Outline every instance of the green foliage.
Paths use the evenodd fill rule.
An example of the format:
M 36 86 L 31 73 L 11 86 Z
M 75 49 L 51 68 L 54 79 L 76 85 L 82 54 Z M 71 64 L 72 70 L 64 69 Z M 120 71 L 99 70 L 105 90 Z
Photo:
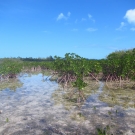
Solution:
M 77 89 L 81 90 L 85 87 L 87 86 L 87 82 L 86 84 L 81 78 L 77 78 L 77 79 L 73 84 L 73 86 L 79 88 Z
M 9 120 L 10 119 L 6 118 L 6 122 L 9 122 Z
M 107 76 L 110 80 L 109 76 L 113 77 L 115 79 L 127 79 L 135 80 L 135 47 L 134 49 L 126 51 L 120 51 L 114 52 L 108 55 L 107 59 L 97 60 L 89 60 L 82 57 L 74 53 L 66 53 L 64 58 L 63 58 L 56 56 L 54 58 L 50 56 L 44 59 L 38 58 L 19 58 L 21 57 L 15 58 L 8 58 L 0 59 L 0 75 L 5 74 L 3 75 L 13 74 L 17 74 L 21 72 L 22 70 L 26 68 L 31 69 L 32 67 L 36 67 L 40 66 L 42 70 L 43 69 L 49 69 L 54 70 L 61 76 L 65 76 L 65 82 L 70 82 L 70 77 L 74 77 L 77 79 L 73 82 L 73 86 L 79 88 L 77 89 L 81 90 L 88 85 L 84 82 L 84 77 L 91 75 L 92 76 L 96 76 L 100 74 L 98 73 L 103 73 L 104 78 L 107 79 Z
M 13 59 L 4 59 L 1 61 L 0 68 L 0 74 L 5 74 L 3 75 L 8 74 L 16 74 L 21 72 L 22 65 L 21 61 L 20 61 Z
M 124 79 L 127 78 L 134 80 L 135 80 L 135 49 L 131 49 L 133 50 L 124 51 L 120 51 L 112 53 L 108 55 L 106 60 L 102 60 L 101 65 L 102 63 L 102 70 L 104 75 L 107 76 L 109 75 L 114 76 L 120 79 L 120 77 Z
M 97 128 L 97 134 L 100 135 L 106 135 L 106 132 L 103 128 L 103 130 L 99 128 Z
M 23 69 L 28 68 L 26 69 L 31 69 L 33 67 L 37 67 L 39 66 L 43 69 L 52 69 L 53 67 L 52 61 L 33 61 L 35 60 L 30 61 L 30 60 L 28 61 L 24 60 L 23 62 L 22 59 L 14 58 L 3 58 L 5 59 L 0 59 L 0 75 L 8 75 L 13 74 L 15 75 L 21 72 L 22 70 Z
M 76 87 L 80 90 L 81 90 L 88 85 L 84 82 L 84 76 L 90 75 L 89 74 L 90 72 L 93 73 L 99 74 L 97 73 L 101 72 L 101 68 L 102 69 L 99 62 L 95 60 L 91 61 L 87 59 L 83 58 L 78 55 L 77 55 L 74 53 L 66 53 L 64 58 L 61 58 L 56 56 L 54 57 L 55 59 L 54 64 L 53 68 L 54 66 L 55 71 L 59 72 L 59 74 L 64 74 L 68 76 L 69 73 L 72 76 L 76 76 L 76 81 L 72 83 L 74 87 Z

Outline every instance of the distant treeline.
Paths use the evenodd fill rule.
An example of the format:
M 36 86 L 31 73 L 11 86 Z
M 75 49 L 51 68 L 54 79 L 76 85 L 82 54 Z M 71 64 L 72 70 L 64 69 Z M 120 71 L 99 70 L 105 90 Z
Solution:
M 1 74 L 8 73 L 8 72 L 12 73 L 13 69 L 20 67 L 27 67 L 38 66 L 38 65 L 44 69 L 44 68 L 48 68 L 54 70 L 54 66 L 56 69 L 56 65 L 59 65 L 60 70 L 62 70 L 66 72 L 67 69 L 66 68 L 73 70 L 74 66 L 75 66 L 79 67 L 77 68 L 82 68 L 83 72 L 87 71 L 93 73 L 93 74 L 97 74 L 102 72 L 105 78 L 108 79 L 115 79 L 113 80 L 120 79 L 131 79 L 135 80 L 135 47 L 134 49 L 118 51 L 114 52 L 110 54 L 104 59 L 99 60 L 95 59 L 87 59 L 79 56 L 73 53 L 66 53 L 64 58 L 62 58 L 58 56 L 53 57 L 51 56 L 44 58 L 31 58 L 33 57 L 25 58 L 18 57 L 16 58 L 1 58 L 0 61 L 0 72 Z M 21 70 L 17 70 L 18 73 Z M 79 65 L 77 66 L 77 65 L 79 62 Z M 65 69 L 62 68 L 66 67 L 65 68 Z M 72 67 L 73 65 L 73 69 Z
M 33 57 L 25 58 L 20 58 L 21 60 L 26 61 L 54 61 L 54 58 L 51 56 L 50 56 L 46 58 L 31 58 Z
M 28 57 L 24 58 L 20 57 L 14 58 L 10 57 L 12 58 L 0 58 L 0 62 L 5 59 L 7 59 L 10 60 L 8 59 L 12 60 L 16 60 L 29 61 L 34 62 L 38 61 L 36 62 L 40 61 L 38 62 L 47 61 L 54 61 L 54 58 L 51 56 L 44 58 L 36 58 Z

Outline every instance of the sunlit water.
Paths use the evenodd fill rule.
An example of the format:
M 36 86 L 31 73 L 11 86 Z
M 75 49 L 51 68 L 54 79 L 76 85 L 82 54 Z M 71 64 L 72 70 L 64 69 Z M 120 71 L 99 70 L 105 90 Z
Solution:
M 55 81 L 48 81 L 50 80 L 45 81 L 46 76 L 42 76 L 42 74 L 32 75 L 25 74 L 18 78 L 23 84 L 20 88 L 18 88 L 14 91 L 7 88 L 1 91 L 0 92 L 0 112 L 1 110 L 0 119 L 0 135 L 70 135 L 68 134 L 74 135 L 97 134 L 96 128 L 101 127 L 99 128 L 104 128 L 108 125 L 116 125 L 108 132 L 115 134 L 122 134 L 135 135 L 135 109 L 131 108 L 125 109 L 119 106 L 115 106 L 111 107 L 106 103 L 102 102 L 98 99 L 99 94 L 102 93 L 102 88 L 104 84 L 100 82 L 100 86 L 97 92 L 88 97 L 83 106 L 79 109 L 75 106 L 69 109 L 65 109 L 66 107 L 62 104 L 55 104 L 54 99 L 53 101 L 52 94 L 58 89 L 60 89 L 58 85 Z M 117 109 L 118 113 L 115 113 Z M 107 113 L 111 111 L 111 114 Z M 81 112 L 81 116 L 79 115 Z

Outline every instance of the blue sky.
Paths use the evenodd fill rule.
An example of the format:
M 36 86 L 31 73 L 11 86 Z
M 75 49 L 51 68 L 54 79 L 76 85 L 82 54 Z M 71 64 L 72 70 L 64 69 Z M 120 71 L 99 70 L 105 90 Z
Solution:
M 44 58 L 50 56 L 56 56 L 64 57 L 65 53 L 75 53 L 83 57 L 93 59 L 93 58 L 98 59 L 106 58 L 109 53 L 120 50 L 125 50 L 135 48 L 135 0 L 0 0 L 0 58 L 7 57 L 39 57 Z

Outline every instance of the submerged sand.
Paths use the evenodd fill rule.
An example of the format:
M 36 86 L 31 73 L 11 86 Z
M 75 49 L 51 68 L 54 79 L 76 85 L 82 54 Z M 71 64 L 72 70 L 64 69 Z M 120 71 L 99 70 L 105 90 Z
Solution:
M 55 100 L 52 95 L 58 90 L 60 95 L 66 92 L 54 81 L 48 81 L 50 80 L 45 81 L 46 76 L 42 76 L 42 74 L 32 75 L 25 74 L 18 78 L 23 85 L 19 87 L 14 91 L 13 91 L 8 88 L 3 89 L 5 90 L 0 91 L 0 111 L 1 109 L 0 118 L 0 135 L 84 135 L 88 134 L 91 135 L 97 134 L 97 128 L 103 129 L 109 126 L 111 129 L 106 132 L 120 135 L 121 134 L 135 135 L 135 109 L 130 107 L 125 109 L 119 105 L 110 106 L 106 103 L 100 101 L 98 98 L 102 91 L 104 85 L 101 81 L 99 89 L 98 88 L 96 92 L 93 90 L 90 95 L 87 99 L 85 103 L 79 108 L 73 105 L 68 108 L 64 103 L 66 99 L 59 99 L 61 102 L 58 104 L 55 103 Z

